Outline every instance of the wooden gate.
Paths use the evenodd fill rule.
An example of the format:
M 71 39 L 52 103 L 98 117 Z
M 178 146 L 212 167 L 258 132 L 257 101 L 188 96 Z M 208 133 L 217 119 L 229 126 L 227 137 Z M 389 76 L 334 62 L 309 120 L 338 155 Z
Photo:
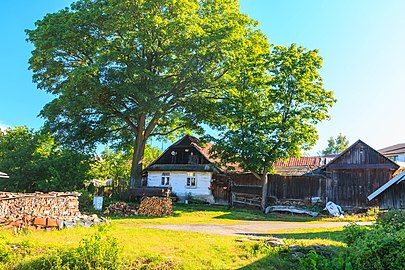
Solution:
M 222 174 L 214 174 L 212 180 L 211 187 L 212 191 L 215 201 L 215 203 L 220 204 L 228 205 L 229 204 L 230 194 L 230 180 L 229 176 Z

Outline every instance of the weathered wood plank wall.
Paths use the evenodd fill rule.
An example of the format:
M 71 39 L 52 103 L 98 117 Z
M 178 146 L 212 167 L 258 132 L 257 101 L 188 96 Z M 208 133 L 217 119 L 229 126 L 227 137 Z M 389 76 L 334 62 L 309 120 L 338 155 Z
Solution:
M 277 197 L 275 198 L 284 200 L 289 199 L 296 199 L 309 200 L 313 197 L 321 197 L 323 201 L 327 199 L 325 198 L 326 192 L 326 183 L 331 180 L 321 176 L 292 176 L 270 175 L 269 178 L 268 192 L 268 196 Z
M 384 210 L 396 208 L 397 209 L 404 209 L 405 207 L 405 181 L 403 181 L 398 184 L 395 184 L 389 188 L 380 195 L 381 196 L 380 201 L 381 201 L 380 205 L 380 209 L 386 209 Z

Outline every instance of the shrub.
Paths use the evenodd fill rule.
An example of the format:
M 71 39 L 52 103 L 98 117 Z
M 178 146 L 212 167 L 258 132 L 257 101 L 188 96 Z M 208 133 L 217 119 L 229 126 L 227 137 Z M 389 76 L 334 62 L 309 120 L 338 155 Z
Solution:
M 405 269 L 404 260 L 405 262 L 405 235 L 405 216 L 404 211 L 395 210 L 387 213 L 378 218 L 375 225 L 370 229 L 356 225 L 347 226 L 344 230 L 345 240 L 348 245 L 347 255 L 352 264 L 355 269 Z
M 119 247 L 116 239 L 106 236 L 105 230 L 105 226 L 100 226 L 97 233 L 87 238 L 83 238 L 78 248 L 67 250 L 57 250 L 42 256 L 36 260 L 24 262 L 17 266 L 16 269 L 24 270 L 33 269 L 65 270 L 66 269 L 88 270 L 97 269 L 99 270 L 106 269 L 110 270 L 115 269 L 120 269 L 121 264 L 119 258 Z
M 360 226 L 355 223 L 352 223 L 344 227 L 343 233 L 344 235 L 344 240 L 349 246 L 353 244 L 359 237 L 363 237 L 370 229 L 369 228 L 364 226 Z
M 376 222 L 376 226 L 384 229 L 385 230 L 394 232 L 403 229 L 405 229 L 405 211 L 401 210 L 393 210 L 383 214 L 378 218 Z
M 103 225 L 99 227 L 99 232 L 86 239 L 83 239 L 80 245 L 76 250 L 76 252 L 79 257 L 79 263 L 82 267 L 78 269 L 118 269 L 119 263 L 119 250 L 117 241 L 115 238 L 104 236 L 102 232 L 106 229 Z
M 82 194 L 79 197 L 79 210 L 82 212 L 90 212 L 94 211 L 93 204 L 93 195 L 89 192 L 86 190 L 85 189 L 77 191 Z
M 403 252 L 405 249 L 405 229 L 394 233 L 385 231 L 377 228 L 368 232 L 362 237 L 357 239 L 348 249 L 348 255 L 350 260 L 355 268 L 360 270 L 365 269 L 405 269 L 404 263 L 405 259 L 405 253 Z
M 353 268 L 350 262 L 348 262 L 340 256 L 336 256 L 331 260 L 319 254 L 314 250 L 310 250 L 307 255 L 306 257 L 298 259 L 302 268 L 306 270 L 352 270 Z

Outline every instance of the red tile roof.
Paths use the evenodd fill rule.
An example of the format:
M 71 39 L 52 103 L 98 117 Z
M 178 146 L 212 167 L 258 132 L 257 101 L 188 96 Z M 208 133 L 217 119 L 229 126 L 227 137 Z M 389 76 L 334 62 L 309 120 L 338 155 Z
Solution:
M 287 167 L 306 166 L 315 166 L 313 165 L 321 166 L 321 158 L 319 157 L 304 157 L 298 158 L 294 157 L 290 157 L 287 161 L 284 161 L 282 160 L 274 164 L 275 167 Z

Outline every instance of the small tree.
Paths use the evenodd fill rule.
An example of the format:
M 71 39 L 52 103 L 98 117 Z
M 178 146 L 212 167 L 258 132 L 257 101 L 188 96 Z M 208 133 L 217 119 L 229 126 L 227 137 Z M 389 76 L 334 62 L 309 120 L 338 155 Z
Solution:
M 216 126 L 220 131 L 219 138 L 211 138 L 216 143 L 212 151 L 225 163 L 235 163 L 260 177 L 263 185 L 262 200 L 262 207 L 263 211 L 266 205 L 268 174 L 274 171 L 273 163 L 279 160 L 287 159 L 291 156 L 300 156 L 301 149 L 306 150 L 315 144 L 318 137 L 315 125 L 319 122 L 328 118 L 328 110 L 334 103 L 333 93 L 323 88 L 322 79 L 318 72 L 321 67 L 322 59 L 316 50 L 309 51 L 294 44 L 289 47 L 279 46 L 273 47 L 271 53 L 265 62 L 255 59 L 251 59 L 250 65 L 246 66 L 236 78 L 238 85 L 238 91 L 234 91 L 225 98 L 229 100 L 220 107 L 223 121 Z
M 332 137 L 330 137 L 328 141 L 328 145 L 326 149 L 322 151 L 322 154 L 325 155 L 334 154 L 338 154 L 342 152 L 349 147 L 349 142 L 345 136 L 340 133 L 335 139 Z

